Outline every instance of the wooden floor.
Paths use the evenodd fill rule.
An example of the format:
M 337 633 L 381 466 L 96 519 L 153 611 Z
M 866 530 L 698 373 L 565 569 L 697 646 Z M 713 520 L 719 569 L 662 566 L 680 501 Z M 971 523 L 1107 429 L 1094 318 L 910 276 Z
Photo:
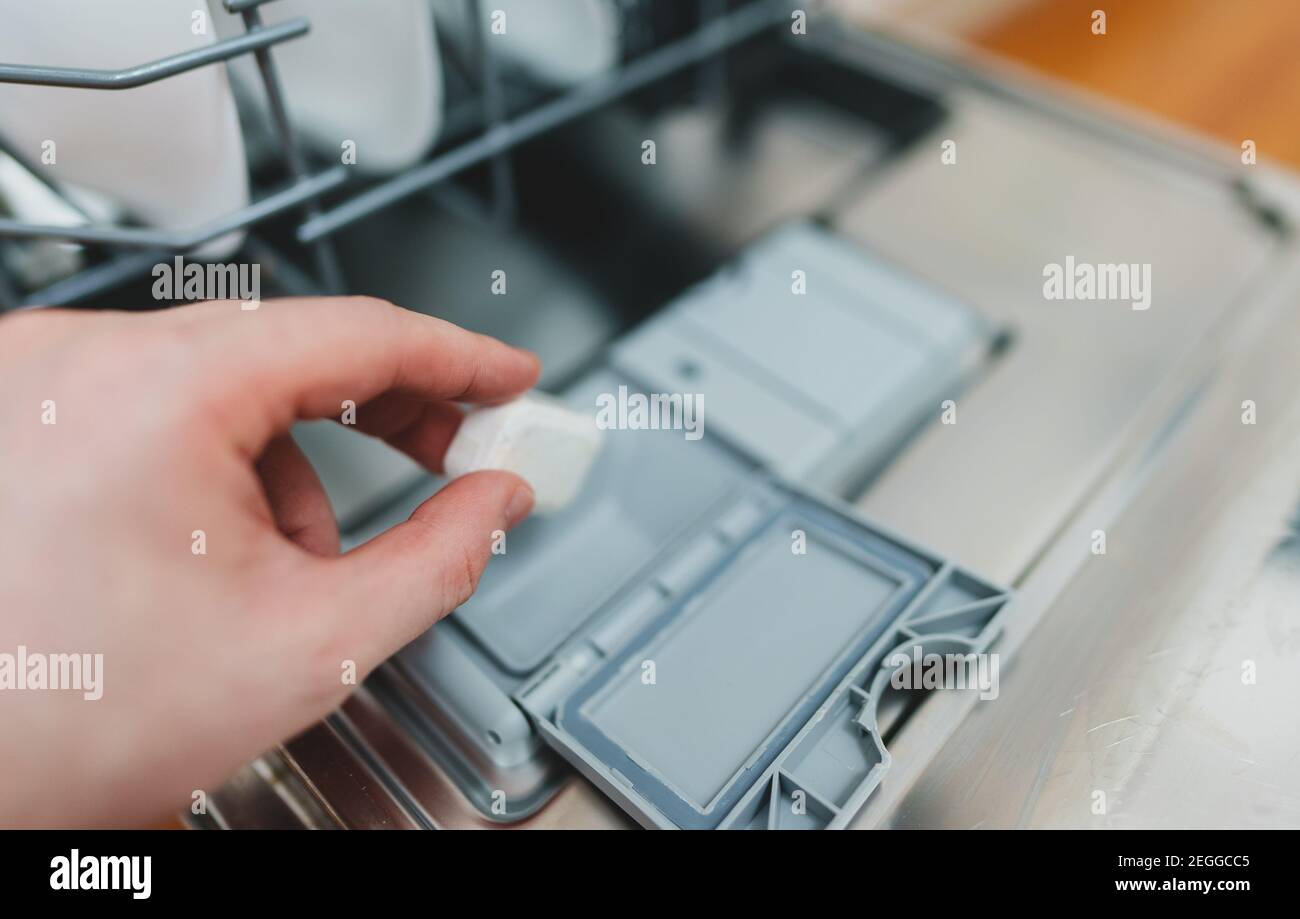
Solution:
M 1039 0 L 974 28 L 966 36 L 972 43 L 1018 62 L 1176 121 L 1239 149 L 1243 140 L 1254 139 L 1261 160 L 1272 159 L 1300 168 L 1300 0 Z M 1094 35 L 1090 28 L 1094 9 L 1107 11 L 1107 35 Z

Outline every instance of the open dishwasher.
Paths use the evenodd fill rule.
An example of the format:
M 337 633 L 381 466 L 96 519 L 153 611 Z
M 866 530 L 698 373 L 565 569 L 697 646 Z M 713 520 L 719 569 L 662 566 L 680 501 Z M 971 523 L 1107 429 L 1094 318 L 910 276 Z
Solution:
M 190 823 L 209 827 L 647 827 L 718 828 L 1271 825 L 1296 823 L 1297 778 L 1284 767 L 1300 738 L 1275 731 L 1280 704 L 1300 687 L 1283 632 L 1300 573 L 1296 560 L 1300 368 L 1286 350 L 1300 332 L 1293 212 L 1300 200 L 1292 177 L 1137 127 L 1124 115 L 842 20 L 834 10 L 755 2 L 704 4 L 688 17 L 625 3 L 623 60 L 597 75 L 546 87 L 493 59 L 486 30 L 447 83 L 442 139 L 410 164 L 358 181 L 296 148 L 272 67 L 266 68 L 265 142 L 288 144 L 264 175 L 289 183 L 192 235 L 170 230 L 127 241 L 77 226 L 56 232 L 6 219 L 0 231 L 25 245 L 53 236 L 115 252 L 35 292 L 4 291 L 9 301 L 120 303 L 158 251 L 192 250 L 242 232 L 276 292 L 344 291 L 377 295 L 538 352 L 544 388 L 580 411 L 619 391 L 705 395 L 709 436 L 695 441 L 679 430 L 612 431 L 580 499 L 560 514 L 525 522 L 467 603 L 381 667 L 328 719 L 246 767 Z M 320 421 L 295 432 L 330 492 L 347 549 L 400 521 L 443 483 L 387 448 Z M 1145 302 L 1062 302 L 1044 293 L 1050 265 L 1144 265 Z M 898 682 L 915 658 L 992 659 L 994 683 L 940 692 Z M 213 47 L 275 59 L 257 3 L 224 3 L 245 25 Z M 1267 691 L 1236 679 L 1244 659 L 1275 674 Z M 1241 438 L 1244 400 L 1261 419 Z M 472 2 L 451 37 L 483 12 Z

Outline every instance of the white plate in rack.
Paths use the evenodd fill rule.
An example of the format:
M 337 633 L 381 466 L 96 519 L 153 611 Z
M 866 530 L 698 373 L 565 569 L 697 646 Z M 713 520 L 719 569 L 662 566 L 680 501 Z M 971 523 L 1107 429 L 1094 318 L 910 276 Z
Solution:
M 224 67 L 208 66 L 132 89 L 103 90 L 0 84 L 0 134 L 17 155 L 60 185 L 90 189 L 110 197 L 141 223 L 168 229 L 190 229 L 218 219 L 248 204 L 249 190 L 243 139 Z M 210 21 L 196 25 L 194 0 L 65 0 L 35 3 L 30 0 L 0 0 L 0 59 L 6 63 L 118 70 L 211 44 L 216 39 Z M 213 257 L 231 253 L 243 239 L 235 232 L 206 245 L 200 252 Z
M 612 0 L 482 0 L 480 8 L 484 26 L 504 65 L 522 70 L 544 84 L 559 87 L 571 86 L 597 76 L 613 68 L 621 57 L 621 15 Z M 460 46 L 473 47 L 464 0 L 431 0 L 436 16 Z M 494 22 L 501 31 L 491 32 Z
M 367 173 L 395 172 L 419 160 L 433 146 L 442 124 L 443 83 L 433 18 L 427 0 L 276 0 L 261 7 L 263 21 L 269 25 L 300 16 L 310 20 L 309 34 L 274 47 L 272 53 L 295 131 L 320 157 L 341 163 L 348 141 L 355 145 L 355 167 Z M 231 67 L 241 95 L 256 109 L 264 130 L 268 130 L 266 96 L 254 62 L 246 59 Z M 226 13 L 218 0 L 210 0 L 213 17 L 223 38 L 244 31 L 239 16 Z

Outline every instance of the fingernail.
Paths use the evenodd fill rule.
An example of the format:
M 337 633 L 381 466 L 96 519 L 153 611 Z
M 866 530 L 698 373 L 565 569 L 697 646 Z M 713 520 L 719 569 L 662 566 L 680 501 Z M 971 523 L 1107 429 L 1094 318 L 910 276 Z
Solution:
M 530 513 L 534 503 L 534 496 L 531 488 L 521 485 L 516 488 L 507 505 L 506 509 L 507 527 L 513 527 Z

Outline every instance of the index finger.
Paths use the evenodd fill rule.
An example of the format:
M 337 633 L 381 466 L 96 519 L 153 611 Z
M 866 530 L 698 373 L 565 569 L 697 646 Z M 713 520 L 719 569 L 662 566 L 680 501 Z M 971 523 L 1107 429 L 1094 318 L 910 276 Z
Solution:
M 178 313 L 189 311 L 199 352 L 202 393 L 213 400 L 211 408 L 237 444 L 253 456 L 297 420 L 340 416 L 349 403 L 356 407 L 385 392 L 398 391 L 433 401 L 504 402 L 520 394 L 535 384 L 540 367 L 534 354 L 443 321 L 368 296 L 265 301 L 255 310 L 242 309 L 236 301 L 211 302 L 181 309 Z

